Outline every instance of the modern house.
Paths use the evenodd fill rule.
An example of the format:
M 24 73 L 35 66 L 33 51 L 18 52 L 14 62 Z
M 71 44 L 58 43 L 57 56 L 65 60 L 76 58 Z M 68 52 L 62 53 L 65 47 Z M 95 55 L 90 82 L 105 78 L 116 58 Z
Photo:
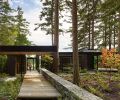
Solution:
M 8 59 L 7 58 L 6 68 L 5 66 L 5 71 L 9 74 L 13 76 L 16 74 L 24 74 L 28 68 L 28 60 L 31 59 L 33 60 L 33 64 L 31 65 L 34 65 L 32 69 L 39 69 L 40 65 L 40 62 L 42 55 L 47 54 L 47 52 L 52 53 L 52 52 L 56 52 L 56 47 L 52 46 L 51 47 L 49 46 L 33 46 L 35 47 L 31 46 L 1 46 L 0 49 L 0 54 L 6 54 Z M 96 50 L 89 50 L 83 49 L 85 50 L 80 50 L 79 53 L 79 67 L 83 68 L 81 69 L 94 70 L 96 66 L 97 68 L 98 66 L 98 58 L 101 54 L 101 52 Z M 72 52 L 59 52 L 60 63 L 59 68 L 61 70 L 68 65 L 71 65 L 72 67 L 72 54 L 73 56 Z M 26 56 L 27 54 L 29 55 L 34 54 L 35 56 L 36 57 L 32 58 Z

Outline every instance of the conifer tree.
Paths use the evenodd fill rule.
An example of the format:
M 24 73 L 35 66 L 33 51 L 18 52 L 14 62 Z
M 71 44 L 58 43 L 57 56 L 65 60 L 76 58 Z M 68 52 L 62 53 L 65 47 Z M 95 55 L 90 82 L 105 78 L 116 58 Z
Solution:
M 23 18 L 23 12 L 21 8 L 19 7 L 18 6 L 17 11 L 18 13 L 16 17 L 16 27 L 17 35 L 15 43 L 15 45 L 29 45 L 32 43 L 27 39 L 27 35 L 29 35 L 28 25 L 30 24 L 26 21 L 27 20 Z

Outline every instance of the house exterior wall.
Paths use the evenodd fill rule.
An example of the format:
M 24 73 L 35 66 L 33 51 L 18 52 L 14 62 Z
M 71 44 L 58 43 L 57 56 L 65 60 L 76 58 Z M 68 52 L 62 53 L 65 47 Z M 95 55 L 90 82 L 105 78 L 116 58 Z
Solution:
M 25 55 L 16 55 L 18 56 L 14 55 L 8 55 L 7 60 L 6 69 L 6 73 L 10 75 L 11 76 L 15 76 L 17 74 L 21 74 L 21 70 L 23 75 L 26 71 L 26 59 Z
M 94 60 L 95 55 L 96 56 L 100 56 L 101 54 L 101 52 L 79 52 L 79 68 L 80 66 L 82 70 L 83 69 L 94 70 L 95 69 Z M 60 70 L 62 70 L 64 66 L 71 64 L 72 66 L 72 52 L 61 52 L 59 53 L 60 63 Z

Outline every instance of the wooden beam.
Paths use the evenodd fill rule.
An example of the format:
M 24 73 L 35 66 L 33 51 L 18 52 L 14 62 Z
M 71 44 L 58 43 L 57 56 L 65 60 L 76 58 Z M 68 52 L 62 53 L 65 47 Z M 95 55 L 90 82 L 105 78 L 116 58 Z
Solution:
M 57 47 L 55 46 L 0 46 L 0 54 L 40 54 L 41 52 L 45 53 L 43 52 L 57 52 Z

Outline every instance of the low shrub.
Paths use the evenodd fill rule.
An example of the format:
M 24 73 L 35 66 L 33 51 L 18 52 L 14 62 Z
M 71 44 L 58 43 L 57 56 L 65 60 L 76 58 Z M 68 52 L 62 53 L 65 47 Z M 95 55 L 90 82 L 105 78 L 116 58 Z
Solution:
M 0 98 L 5 98 L 8 100 L 16 100 L 17 96 L 18 95 L 21 83 L 20 78 L 15 79 L 17 80 L 11 81 L 7 81 L 9 82 L 4 81 L 0 83 Z M 0 99 L 0 100 L 1 100 L 2 99 Z
M 46 69 L 50 70 L 53 62 L 53 58 L 49 55 L 44 55 L 41 60 L 41 63 L 42 67 L 46 68 Z
M 63 67 L 63 72 L 68 73 L 72 73 L 73 71 L 72 65 L 73 66 L 74 65 L 70 64 L 64 64 Z
M 112 77 L 111 71 L 113 67 L 114 68 L 118 69 L 119 73 L 120 71 L 120 54 L 116 54 L 116 50 L 114 48 L 110 50 L 108 50 L 105 48 L 103 48 L 102 51 L 102 57 L 101 55 L 102 60 L 102 64 L 104 68 L 109 68 L 110 69 L 109 73 L 108 84 L 110 85 Z
M 80 73 L 87 73 L 87 69 L 85 68 L 84 68 L 80 70 Z
M 0 78 L 4 78 L 8 76 L 6 73 L 0 73 Z

